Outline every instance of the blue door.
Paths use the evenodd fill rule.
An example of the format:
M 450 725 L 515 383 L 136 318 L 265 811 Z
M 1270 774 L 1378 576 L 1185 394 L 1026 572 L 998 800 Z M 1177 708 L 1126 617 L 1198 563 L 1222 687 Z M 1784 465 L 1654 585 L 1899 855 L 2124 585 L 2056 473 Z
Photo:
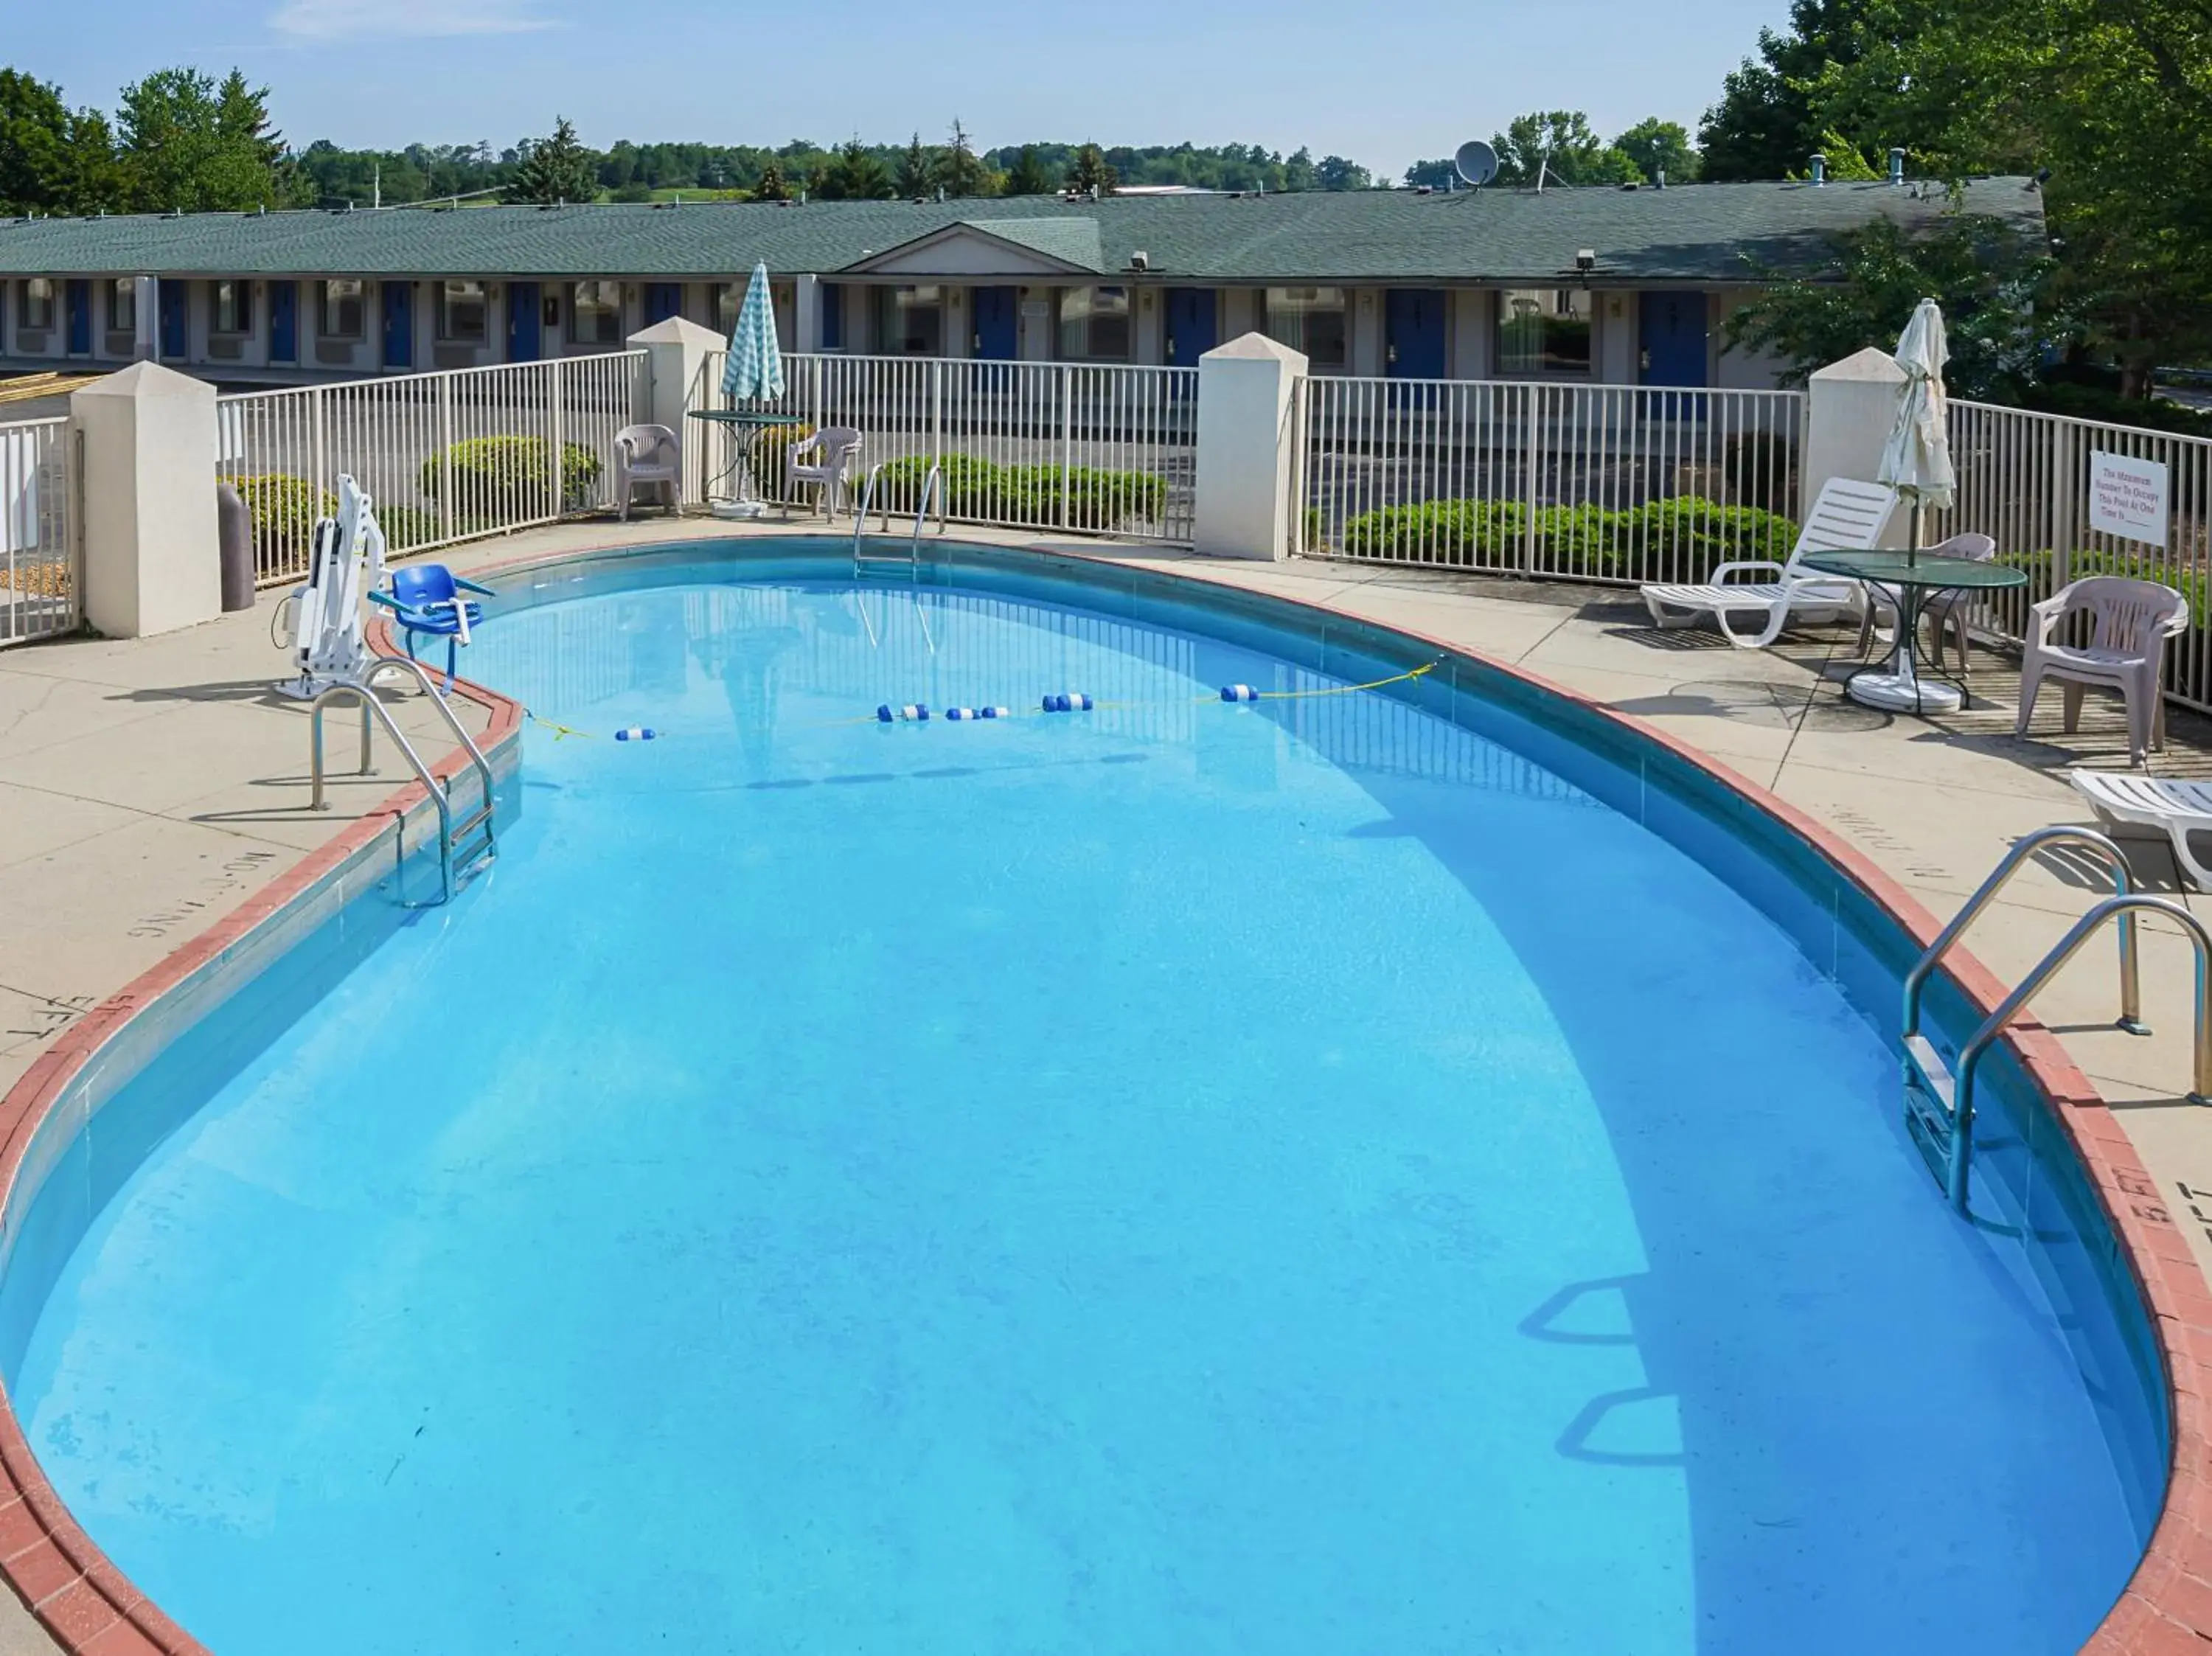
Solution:
M 645 325 L 648 326 L 681 314 L 683 301 L 683 285 L 676 282 L 654 282 L 645 285 Z
M 1442 290 L 1392 289 L 1386 294 L 1386 374 L 1394 379 L 1438 379 L 1446 377 L 1445 294 Z
M 515 282 L 508 283 L 507 334 L 508 337 L 507 361 L 518 362 L 538 361 L 541 353 L 540 287 L 536 282 Z
M 1219 343 L 1216 290 L 1210 288 L 1169 288 L 1165 294 L 1165 361 L 1172 367 L 1195 367 L 1200 357 Z
M 1707 300 L 1704 292 L 1644 291 L 1641 295 L 1639 318 L 1640 350 L 1640 383 L 1649 385 L 1702 387 L 1707 385 Z
M 405 282 L 386 282 L 382 287 L 382 367 L 387 370 L 407 370 L 412 367 L 412 284 Z
M 973 355 L 981 360 L 1011 361 L 1017 357 L 1017 290 L 1011 286 L 975 288 L 971 294 L 974 323 Z
M 270 343 L 269 357 L 272 362 L 293 363 L 297 361 L 297 282 L 281 281 L 270 283 Z
M 188 286 L 182 280 L 161 279 L 158 282 L 159 355 L 164 359 L 182 360 L 188 355 Z
M 91 349 L 91 284 L 88 279 L 70 279 L 66 285 L 67 330 L 67 349 L 70 355 L 89 355 Z

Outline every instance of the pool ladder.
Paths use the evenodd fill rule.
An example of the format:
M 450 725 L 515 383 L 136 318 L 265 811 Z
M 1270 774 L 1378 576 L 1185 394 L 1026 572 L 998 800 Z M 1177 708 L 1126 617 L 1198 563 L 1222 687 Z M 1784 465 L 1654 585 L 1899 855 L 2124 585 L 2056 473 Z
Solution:
M 362 707 L 359 775 L 373 775 L 372 719 L 380 723 L 430 797 L 439 819 L 441 903 L 450 902 L 457 883 L 491 862 L 495 855 L 494 780 L 487 759 L 420 664 L 404 657 L 380 657 L 359 677 L 331 685 L 315 696 L 311 708 L 311 809 L 329 810 L 325 786 L 324 713 L 331 704 L 350 697 Z M 481 803 L 475 813 L 456 823 L 452 786 L 441 784 L 374 692 L 377 679 L 392 671 L 413 677 L 468 755 L 480 782 Z M 404 821 L 397 849 L 400 865 L 404 864 Z
M 921 542 L 933 501 L 937 508 L 939 533 L 942 534 L 945 525 L 942 466 L 933 460 L 925 474 L 909 540 L 902 554 L 868 550 L 866 526 L 870 510 L 873 509 L 878 484 L 885 465 L 879 462 L 870 468 L 855 517 L 853 546 L 854 573 L 856 579 L 866 573 L 868 565 L 896 565 L 905 567 L 911 579 L 918 576 Z M 888 502 L 882 507 L 882 535 L 888 537 L 891 527 Z
M 2028 1001 L 2108 921 L 2118 922 L 2121 1010 L 2116 1026 L 2132 1035 L 2150 1034 L 2141 1016 L 2137 915 L 2147 911 L 2164 914 L 2180 925 L 2194 943 L 2197 999 L 2192 1101 L 2212 1102 L 2212 935 L 2197 918 L 2176 901 L 2134 890 L 2124 855 L 2109 836 L 2087 828 L 2053 827 L 2030 833 L 2013 846 L 1917 962 L 1905 980 L 1902 1018 L 1904 1104 L 1907 1129 L 1955 1210 L 1967 1213 L 1976 1073 L 1988 1050 Z M 2063 846 L 2094 851 L 2112 869 L 2114 892 L 2085 913 L 1976 1029 L 1949 1062 L 1921 1028 L 1922 999 L 1927 982 L 1945 954 L 2029 857 L 2045 847 Z

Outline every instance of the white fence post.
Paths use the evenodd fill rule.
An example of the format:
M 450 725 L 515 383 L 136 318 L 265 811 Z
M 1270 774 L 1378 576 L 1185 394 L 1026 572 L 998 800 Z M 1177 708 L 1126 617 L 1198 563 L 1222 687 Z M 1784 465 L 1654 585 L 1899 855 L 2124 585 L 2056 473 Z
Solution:
M 1200 357 L 1195 485 L 1194 547 L 1204 555 L 1279 561 L 1290 550 L 1290 480 L 1294 469 L 1297 426 L 1291 416 L 1295 385 L 1309 370 L 1306 355 L 1264 336 L 1252 332 Z
M 710 329 L 681 318 L 670 318 L 629 337 L 628 347 L 646 353 L 637 369 L 635 405 L 641 421 L 665 427 L 677 434 L 682 450 L 688 455 L 696 442 L 703 449 L 714 427 L 688 420 L 686 415 L 696 386 L 709 405 L 719 387 L 703 381 L 708 356 L 720 351 L 726 343 Z M 694 504 L 703 499 L 706 469 L 685 465 L 686 500 Z M 700 476 L 696 486 L 691 480 L 695 470 Z
M 71 393 L 71 420 L 84 452 L 84 611 L 92 628 L 110 637 L 137 637 L 172 630 L 215 618 L 221 611 L 215 456 L 219 446 L 214 386 L 153 363 L 140 362 Z
M 564 360 L 556 356 L 551 362 L 551 405 L 550 471 L 553 496 L 546 516 L 557 519 L 562 512 L 565 498 L 563 468 L 566 430 Z
M 1801 520 L 1832 477 L 1872 481 L 1893 425 L 1905 375 L 1889 353 L 1870 347 L 1814 372 L 1808 380 L 1808 400 L 1803 464 L 1801 474 Z M 1909 524 L 1906 513 L 1898 513 L 1883 537 L 1884 544 L 1902 545 Z

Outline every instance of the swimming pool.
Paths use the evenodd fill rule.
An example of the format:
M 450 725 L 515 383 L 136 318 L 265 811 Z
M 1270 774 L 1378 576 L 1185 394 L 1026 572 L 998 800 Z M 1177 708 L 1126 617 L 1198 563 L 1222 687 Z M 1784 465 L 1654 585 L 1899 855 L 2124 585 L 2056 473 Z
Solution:
M 118 1094 L 159 1139 L 94 1215 L 0 1282 L 0 1358 L 31 1446 L 80 1522 L 146 1592 L 217 1652 L 681 1648 L 904 1651 L 2009 1651 L 2073 1648 L 2124 1584 L 2156 1511 L 2163 1460 L 2136 1312 L 2107 1285 L 2068 1297 L 2017 1241 L 1952 1218 L 1899 1125 L 1893 1051 L 1866 1013 L 1895 982 L 1837 895 L 1802 890 L 1719 811 L 1693 814 L 1619 751 L 1598 753 L 1466 674 L 1364 627 L 1309 623 L 1261 601 L 974 558 L 918 586 L 835 580 L 836 557 L 799 544 L 743 560 L 676 549 L 518 582 L 470 655 L 471 674 L 583 735 L 533 730 L 499 864 L 451 907 L 369 928 L 309 1005 L 239 998 L 188 1051 Z M 1006 720 L 878 725 L 878 703 L 1007 707 Z M 1035 712 L 1052 690 L 1096 696 L 1090 713 Z

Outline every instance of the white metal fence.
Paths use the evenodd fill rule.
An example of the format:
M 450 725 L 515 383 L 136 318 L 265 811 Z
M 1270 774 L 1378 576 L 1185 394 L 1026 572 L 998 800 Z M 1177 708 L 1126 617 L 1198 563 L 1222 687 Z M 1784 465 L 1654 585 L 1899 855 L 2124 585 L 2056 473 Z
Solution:
M 2028 585 L 1998 596 L 1987 614 L 1996 632 L 2019 639 L 2028 623 L 2028 607 L 2076 579 L 2093 574 L 2122 574 L 2155 580 L 2183 592 L 2192 608 L 2192 626 L 2167 651 L 2166 688 L 2172 696 L 2203 709 L 2212 707 L 2212 440 L 1956 400 L 1948 404 L 1952 457 L 1959 484 L 1953 508 L 1929 518 L 1930 538 L 1970 531 L 1989 534 L 2002 557 L 2027 569 Z M 2101 452 L 2160 464 L 2167 467 L 2171 510 L 2163 547 L 2091 529 L 2087 507 L 2092 454 Z
M 816 505 L 811 486 L 788 487 L 784 463 L 787 444 L 826 428 L 849 427 L 864 434 L 860 476 L 879 461 L 887 464 L 878 500 L 895 512 L 917 510 L 921 479 L 933 462 L 943 466 L 945 516 L 961 522 L 1037 530 L 1067 530 L 1186 544 L 1192 539 L 1197 385 L 1196 369 L 798 354 L 786 358 L 787 393 L 773 408 L 800 417 L 800 426 L 764 433 L 747 462 L 758 497 L 790 507 Z M 734 494 L 740 448 L 728 429 L 708 426 L 704 442 L 687 433 L 687 500 Z M 722 353 L 710 353 L 689 399 L 693 409 L 721 408 Z
M 0 425 L 0 646 L 72 631 L 80 617 L 80 586 L 75 567 L 67 419 L 56 418 Z
M 1787 555 L 1794 538 L 1805 396 L 1794 392 L 1331 377 L 1302 380 L 1297 403 L 1299 462 L 1292 482 L 1299 545 L 1309 555 L 1602 581 L 1697 580 L 1723 560 Z
M 404 553 L 537 525 L 611 502 L 617 432 L 638 420 L 645 353 L 633 351 L 229 396 L 218 400 L 218 474 L 244 497 L 252 522 L 257 581 L 277 584 L 305 573 L 313 522 L 336 509 L 332 479 L 350 473 L 373 497 L 392 550 Z

